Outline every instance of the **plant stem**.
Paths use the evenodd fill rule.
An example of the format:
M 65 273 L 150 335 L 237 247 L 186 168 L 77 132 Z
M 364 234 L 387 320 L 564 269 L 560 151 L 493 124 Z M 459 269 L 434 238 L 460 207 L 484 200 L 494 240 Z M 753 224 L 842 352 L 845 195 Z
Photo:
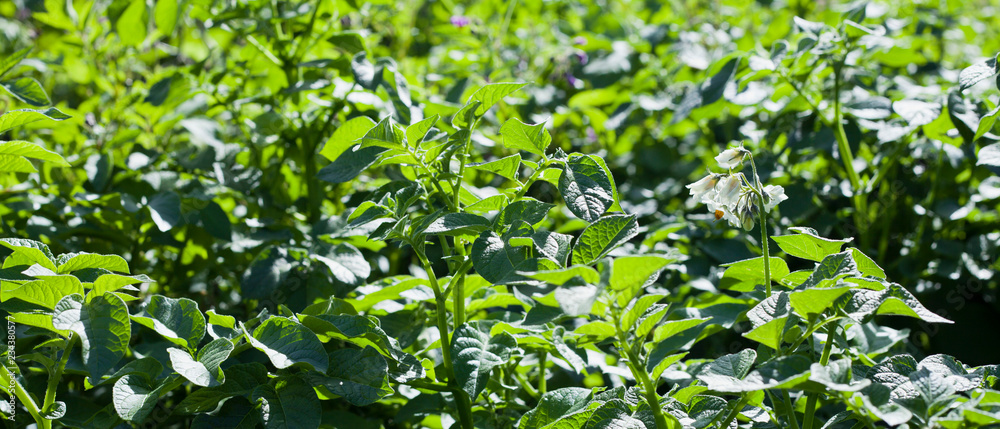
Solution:
M 71 332 L 64 347 L 62 356 L 50 375 L 41 410 L 44 412 L 55 402 L 56 391 L 61 381 L 62 375 L 73 347 L 78 339 Z M 51 429 L 52 425 L 52 420 L 45 419 L 40 426 L 44 429 Z
M 14 378 L 14 374 L 10 372 L 10 375 L 14 381 L 15 394 L 22 404 L 27 410 L 39 427 L 44 427 L 45 423 L 48 420 L 41 416 L 41 412 L 31 396 L 18 381 Z M 51 423 L 49 423 L 49 424 L 51 428 Z
M 643 368 L 641 360 L 635 354 L 628 345 L 627 339 L 626 335 L 617 322 L 615 326 L 619 343 L 619 349 L 625 352 L 627 359 L 627 364 L 636 379 L 643 388 L 645 399 L 652 411 L 658 429 L 668 429 L 671 427 L 668 423 L 659 402 L 658 396 L 656 392 L 656 386 L 650 379 L 647 373 Z M 619 314 L 615 314 L 616 321 L 620 320 Z
M 807 394 L 806 413 L 803 422 L 803 429 L 811 429 L 813 424 L 814 416 L 819 394 L 814 392 Z M 828 334 L 819 363 L 824 366 L 828 364 L 837 327 L 835 325 L 827 328 L 827 332 Z
M 743 395 L 743 397 L 737 402 L 735 406 L 730 412 L 727 416 L 725 420 L 720 424 L 719 429 L 724 429 L 728 428 L 733 420 L 737 417 L 740 412 L 744 407 L 749 400 L 749 395 Z
M 539 366 L 538 387 L 538 391 L 540 395 L 544 395 L 547 391 L 546 368 L 548 353 L 545 351 L 541 351 L 539 354 Z
M 854 158 L 843 125 L 843 120 L 840 99 L 841 71 L 843 64 L 834 64 L 834 71 L 835 80 L 834 93 L 834 108 L 833 131 L 838 144 L 838 150 L 853 191 L 853 200 L 855 208 L 855 223 L 857 228 L 865 227 L 867 214 L 866 200 L 862 195 L 862 190 L 860 182 L 860 178 L 854 167 L 853 162 Z M 862 241 L 866 241 L 867 234 L 861 234 Z
M 750 154 L 750 162 L 754 177 L 756 187 L 758 188 L 756 193 L 758 198 L 759 205 L 758 216 L 760 224 L 762 254 L 764 266 L 765 282 L 765 290 L 767 299 L 772 295 L 771 282 L 772 282 L 770 269 L 769 240 L 766 221 L 765 204 L 763 197 L 763 187 L 756 169 L 755 162 Z
M 539 162 L 538 167 L 526 181 L 521 187 L 515 195 L 513 201 L 520 200 L 526 193 L 532 184 L 538 179 L 540 175 L 548 166 L 548 159 L 543 156 L 543 159 Z
M 479 122 L 479 118 L 470 126 L 468 135 L 460 153 L 461 154 L 458 158 L 459 164 L 459 168 L 452 191 L 453 191 L 453 202 L 452 207 L 457 211 L 460 206 L 460 192 L 463 180 L 464 180 L 464 172 L 467 154 L 471 143 L 472 134 Z
M 795 410 L 787 390 L 782 390 L 783 402 L 788 414 L 787 415 L 789 422 L 791 425 L 792 429 L 799 429 L 799 427 L 795 413 Z
M 437 326 L 440 332 L 440 341 L 445 369 L 449 385 L 454 387 L 456 379 L 451 355 L 449 330 L 447 318 L 447 308 L 445 296 L 435 275 L 432 268 L 424 255 L 418 253 L 418 257 L 427 275 L 435 296 L 437 308 Z M 454 394 L 462 429 L 473 429 L 470 400 L 464 391 L 457 389 Z

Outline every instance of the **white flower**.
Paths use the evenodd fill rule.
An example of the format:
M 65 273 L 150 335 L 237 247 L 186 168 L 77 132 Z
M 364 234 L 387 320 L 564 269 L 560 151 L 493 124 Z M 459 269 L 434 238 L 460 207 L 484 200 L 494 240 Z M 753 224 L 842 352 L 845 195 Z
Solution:
M 724 151 L 715 157 L 716 160 L 721 168 L 730 169 L 735 167 L 741 164 L 744 158 L 749 152 L 741 147 L 736 148 L 731 148 Z
M 710 173 L 708 175 L 698 181 L 686 186 L 689 190 L 692 197 L 700 202 L 705 203 L 712 200 L 715 196 L 715 187 L 722 175 L 718 174 Z
M 782 186 L 768 185 L 763 188 L 763 193 L 765 204 L 765 212 L 769 212 L 781 202 L 789 198 L 785 194 Z
M 731 226 L 738 227 L 740 226 L 740 220 L 733 212 L 730 208 L 723 205 L 718 202 L 713 200 L 706 203 L 711 213 L 714 213 L 716 220 L 725 219 Z
M 713 199 L 718 203 L 725 206 L 733 206 L 738 200 L 742 186 L 742 173 L 729 175 L 722 178 L 714 188 L 718 195 Z

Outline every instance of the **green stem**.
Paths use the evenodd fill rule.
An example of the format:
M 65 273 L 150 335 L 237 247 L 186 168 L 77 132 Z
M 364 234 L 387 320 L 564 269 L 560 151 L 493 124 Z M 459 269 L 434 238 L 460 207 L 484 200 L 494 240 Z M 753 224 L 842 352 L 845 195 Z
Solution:
M 463 264 L 464 271 L 460 273 L 456 273 L 457 281 L 454 286 L 455 290 L 454 303 L 454 326 L 457 328 L 466 322 L 465 299 L 465 293 L 464 289 L 465 283 L 465 273 L 468 269 L 465 265 L 471 265 L 471 258 Z M 465 246 L 460 237 L 455 237 L 455 248 L 460 256 L 466 256 Z
M 787 416 L 792 429 L 799 429 L 797 418 L 795 414 L 795 409 L 791 401 L 787 390 L 782 390 L 783 402 L 787 412 Z
M 867 214 L 866 199 L 863 197 L 860 178 L 854 167 L 853 162 L 854 158 L 843 125 L 843 118 L 840 100 L 841 70 L 843 64 L 835 65 L 834 108 L 833 131 L 838 144 L 838 150 L 853 191 L 853 200 L 855 208 L 855 222 L 857 228 L 865 227 Z M 861 239 L 866 242 L 867 234 L 862 234 Z
M 720 424 L 719 429 L 725 429 L 729 427 L 732 422 L 738 415 L 745 406 L 749 401 L 749 395 L 744 395 L 737 403 L 727 416 L 725 420 Z
M 649 377 L 642 365 L 642 361 L 635 354 L 628 344 L 626 335 L 617 322 L 615 324 L 620 350 L 625 352 L 627 360 L 627 365 L 637 380 L 643 388 L 645 400 L 651 409 L 658 429 L 669 429 L 670 427 L 659 403 L 659 399 L 656 390 L 656 386 Z M 615 314 L 615 320 L 621 320 L 618 314 Z
M 548 166 L 548 158 L 543 156 L 543 159 L 539 162 L 538 167 L 526 181 L 521 187 L 515 195 L 513 201 L 520 200 L 526 193 L 532 184 L 539 178 L 541 174 Z
M 456 378 L 451 356 L 449 326 L 448 327 L 446 298 L 430 264 L 424 256 L 418 253 L 419 260 L 427 274 L 429 282 L 434 293 L 437 307 L 437 326 L 440 332 L 440 341 L 445 369 L 449 384 L 456 387 Z M 464 391 L 457 389 L 454 394 L 462 428 L 467 429 L 473 429 L 470 400 Z
M 531 384 L 522 373 L 518 373 L 515 368 L 512 372 L 512 374 L 519 384 L 525 391 L 530 396 L 536 399 L 540 399 L 540 394 Z
M 546 368 L 548 353 L 545 351 L 541 351 L 539 355 L 539 365 L 538 386 L 538 390 L 543 396 L 547 391 Z
M 468 135 L 458 158 L 459 164 L 459 168 L 453 188 L 453 202 L 452 207 L 457 211 L 460 206 L 460 191 L 463 180 L 467 154 L 471 143 L 472 134 L 479 122 L 479 118 L 470 126 Z
M 803 422 L 803 429 L 811 429 L 813 424 L 814 416 L 819 395 L 818 393 L 812 392 L 807 395 L 806 412 Z M 819 364 L 825 366 L 828 364 L 837 327 L 835 325 L 827 329 L 828 334 L 820 360 Z
M 772 293 L 771 285 L 772 281 L 771 276 L 769 256 L 769 239 L 767 229 L 765 207 L 765 202 L 763 198 L 763 187 L 756 169 L 752 155 L 750 155 L 750 162 L 757 188 L 757 194 L 759 205 L 758 215 L 760 224 L 762 253 L 764 266 L 765 282 L 765 289 L 766 297 L 769 298 Z
M 21 383 L 17 381 L 14 374 L 10 372 L 10 375 L 14 381 L 15 394 L 25 408 L 40 427 L 44 427 L 45 423 L 48 420 L 41 416 L 41 412 L 34 400 L 21 384 Z M 51 428 L 51 423 L 49 423 L 49 424 Z
M 77 337 L 71 333 L 63 349 L 62 356 L 50 376 L 47 385 L 42 407 L 42 411 L 47 410 L 51 405 L 55 403 L 56 392 L 61 381 L 62 375 L 73 347 L 77 341 Z M 52 420 L 45 419 L 40 426 L 44 429 L 51 429 L 52 425 Z

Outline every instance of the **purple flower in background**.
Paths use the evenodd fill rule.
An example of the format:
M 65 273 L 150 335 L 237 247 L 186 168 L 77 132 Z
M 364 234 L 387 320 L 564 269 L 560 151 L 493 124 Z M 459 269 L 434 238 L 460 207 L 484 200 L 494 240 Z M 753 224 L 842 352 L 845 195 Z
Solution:
M 566 73 L 565 74 L 565 78 L 569 85 L 575 87 L 575 85 L 578 79 L 570 73 L 568 72 Z
M 462 28 L 468 26 L 471 22 L 469 18 L 465 16 L 458 15 L 454 15 L 449 19 L 452 25 L 458 28 Z
M 598 137 L 593 127 L 588 127 L 587 130 L 587 137 L 590 142 L 596 142 L 598 141 Z
M 582 36 L 578 36 L 573 39 L 573 44 L 576 45 L 586 45 L 587 43 L 587 39 Z
M 581 65 L 586 65 L 588 62 L 589 58 L 586 52 L 585 52 L 581 50 L 578 50 L 572 54 L 576 57 L 578 61 Z

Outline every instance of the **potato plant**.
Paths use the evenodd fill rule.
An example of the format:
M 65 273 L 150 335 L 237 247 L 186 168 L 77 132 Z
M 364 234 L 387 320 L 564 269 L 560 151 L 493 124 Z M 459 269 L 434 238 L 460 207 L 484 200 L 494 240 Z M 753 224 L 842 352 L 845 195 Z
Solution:
M 9 340 L 0 347 L 0 421 L 12 428 L 637 428 L 761 428 L 990 427 L 1000 424 L 1000 367 L 990 323 L 995 320 L 1000 150 L 995 124 L 998 69 L 993 41 L 975 44 L 973 34 L 996 35 L 984 22 L 993 9 L 943 3 L 939 8 L 859 2 L 841 5 L 731 5 L 716 11 L 696 1 L 672 8 L 637 2 L 443 2 L 19 0 L 0 6 L 0 110 L 0 228 L 0 314 L 6 316 Z M 953 332 L 972 332 L 979 344 L 950 350 Z

